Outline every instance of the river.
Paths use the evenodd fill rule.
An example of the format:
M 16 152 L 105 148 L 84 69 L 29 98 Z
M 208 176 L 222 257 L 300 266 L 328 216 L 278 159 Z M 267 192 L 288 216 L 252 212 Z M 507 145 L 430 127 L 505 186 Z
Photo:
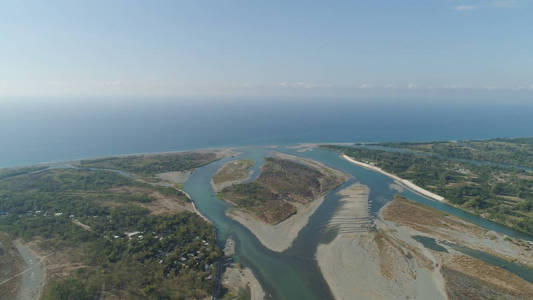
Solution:
M 185 191 L 189 193 L 201 212 L 216 225 L 220 246 L 230 235 L 236 242 L 235 259 L 252 270 L 262 285 L 269 299 L 334 299 L 319 270 L 315 257 L 316 249 L 319 243 L 326 242 L 334 237 L 335 233 L 325 230 L 325 225 L 339 204 L 337 191 L 357 181 L 369 187 L 370 212 L 375 216 L 380 209 L 391 200 L 396 192 L 389 187 L 394 181 L 383 174 L 368 170 L 350 163 L 343 159 L 335 152 L 319 149 L 302 152 L 290 147 L 280 147 L 276 149 L 265 147 L 246 147 L 237 149 L 241 154 L 237 157 L 223 159 L 200 168 L 193 172 L 184 186 Z M 349 174 L 353 177 L 334 191 L 327 195 L 323 203 L 310 218 L 308 223 L 301 231 L 291 247 L 282 253 L 273 252 L 263 246 L 249 230 L 224 214 L 229 204 L 217 198 L 210 185 L 210 180 L 214 173 L 226 162 L 233 159 L 247 158 L 256 161 L 254 177 L 257 176 L 264 159 L 273 150 L 315 160 Z M 408 198 L 467 220 L 484 228 L 509 235 L 516 238 L 531 239 L 530 237 L 443 203 L 428 199 L 407 189 L 399 194 Z

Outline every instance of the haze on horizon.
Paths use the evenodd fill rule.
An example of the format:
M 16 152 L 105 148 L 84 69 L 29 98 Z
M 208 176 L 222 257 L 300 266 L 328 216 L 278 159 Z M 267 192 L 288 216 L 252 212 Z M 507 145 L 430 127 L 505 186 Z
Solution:
M 472 1 L 339 1 L 333 2 L 287 1 L 69 1 L 3 1 L 0 6 L 0 98 L 67 96 L 299 96 L 411 96 L 415 95 L 481 97 L 518 95 L 529 99 L 533 93 L 533 40 L 532 2 L 527 0 Z

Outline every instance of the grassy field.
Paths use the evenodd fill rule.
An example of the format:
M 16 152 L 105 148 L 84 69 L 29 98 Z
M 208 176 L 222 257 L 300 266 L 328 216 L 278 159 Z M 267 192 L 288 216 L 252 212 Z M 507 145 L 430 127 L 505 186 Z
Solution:
M 373 164 L 386 171 L 413 182 L 418 185 L 445 198 L 451 203 L 471 212 L 529 234 L 533 234 L 533 172 L 517 168 L 505 167 L 460 161 L 454 158 L 441 155 L 428 155 L 424 153 L 404 153 L 370 149 L 362 147 L 331 146 L 325 148 L 341 152 L 357 160 Z M 426 144 L 416 144 L 412 148 L 431 147 Z M 490 157 L 487 153 L 484 157 Z
M 232 203 L 256 216 L 265 222 L 271 224 L 276 224 L 288 218 L 297 211 L 295 203 L 305 204 L 328 191 L 339 184 L 339 180 L 333 175 L 329 174 L 325 174 L 311 167 L 291 160 L 275 158 L 270 157 L 266 159 L 261 175 L 253 182 L 235 185 L 223 189 L 219 194 L 221 198 Z

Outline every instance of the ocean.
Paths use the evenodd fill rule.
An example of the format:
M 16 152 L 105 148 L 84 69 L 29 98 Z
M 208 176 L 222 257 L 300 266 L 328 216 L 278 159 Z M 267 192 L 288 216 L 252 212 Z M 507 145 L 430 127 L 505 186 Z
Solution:
M 533 100 L 512 101 L 393 99 L 351 99 L 217 98 L 130 98 L 13 99 L 0 100 L 0 167 L 6 167 L 120 154 L 182 150 L 213 147 L 278 144 L 283 145 L 305 142 L 366 142 L 389 141 L 421 141 L 494 138 L 499 137 L 533 136 Z

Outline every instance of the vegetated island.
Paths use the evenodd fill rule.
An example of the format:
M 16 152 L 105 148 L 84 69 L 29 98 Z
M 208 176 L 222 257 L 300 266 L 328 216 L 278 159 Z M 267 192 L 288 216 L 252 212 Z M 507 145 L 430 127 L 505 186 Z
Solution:
M 493 221 L 533 236 L 533 170 L 522 167 L 528 165 L 526 158 L 533 162 L 533 153 L 531 149 L 533 138 L 521 138 L 519 139 L 505 139 L 481 141 L 421 143 L 396 143 L 378 144 L 378 146 L 394 147 L 408 149 L 402 151 L 370 148 L 363 145 L 349 146 L 321 146 L 326 148 L 338 151 L 359 162 L 370 165 L 409 181 L 425 190 L 442 197 L 449 203 Z M 477 158 L 486 160 L 466 160 L 466 158 Z M 508 165 L 516 163 L 521 165 Z
M 316 255 L 321 271 L 336 299 L 403 299 L 407 298 L 424 299 L 530 299 L 533 295 L 533 279 L 531 269 L 525 270 L 522 278 L 502 268 L 504 264 L 510 264 L 517 268 L 533 267 L 533 243 L 511 238 L 484 229 L 468 222 L 398 196 L 380 211 L 378 217 L 372 220 L 368 219 L 368 200 L 369 188 L 360 184 L 355 184 L 339 192 L 342 197 L 340 201 L 341 205 L 328 225 L 337 235 L 330 243 L 319 245 Z
M 179 184 L 161 179 L 161 172 L 187 172 L 220 158 L 228 153 L 220 151 L 189 152 L 126 156 L 82 161 L 70 167 L 36 167 L 2 170 L 0 181 L 0 261 L 2 265 L 0 280 L 2 295 L 10 299 L 19 299 L 30 293 L 35 298 L 52 299 L 208 299 L 212 294 L 222 253 L 216 243 L 214 227 L 196 214 L 190 198 L 179 188 Z M 17 258 L 16 249 L 24 259 Z
M 213 177 L 211 181 L 211 185 L 216 192 L 220 192 L 225 188 L 230 186 L 234 184 L 238 184 L 249 179 L 252 175 L 251 169 L 255 163 L 254 160 L 242 159 L 240 160 L 236 160 L 230 161 L 223 165 L 217 172 Z
M 280 153 L 272 157 L 267 157 L 259 177 L 251 182 L 231 185 L 223 189 L 218 194 L 220 198 L 233 204 L 236 208 L 228 211 L 228 215 L 235 219 L 253 232 L 264 245 L 272 250 L 280 252 L 290 247 L 299 232 L 307 223 L 310 216 L 322 202 L 325 195 L 344 182 L 348 178 L 345 174 L 314 161 Z

